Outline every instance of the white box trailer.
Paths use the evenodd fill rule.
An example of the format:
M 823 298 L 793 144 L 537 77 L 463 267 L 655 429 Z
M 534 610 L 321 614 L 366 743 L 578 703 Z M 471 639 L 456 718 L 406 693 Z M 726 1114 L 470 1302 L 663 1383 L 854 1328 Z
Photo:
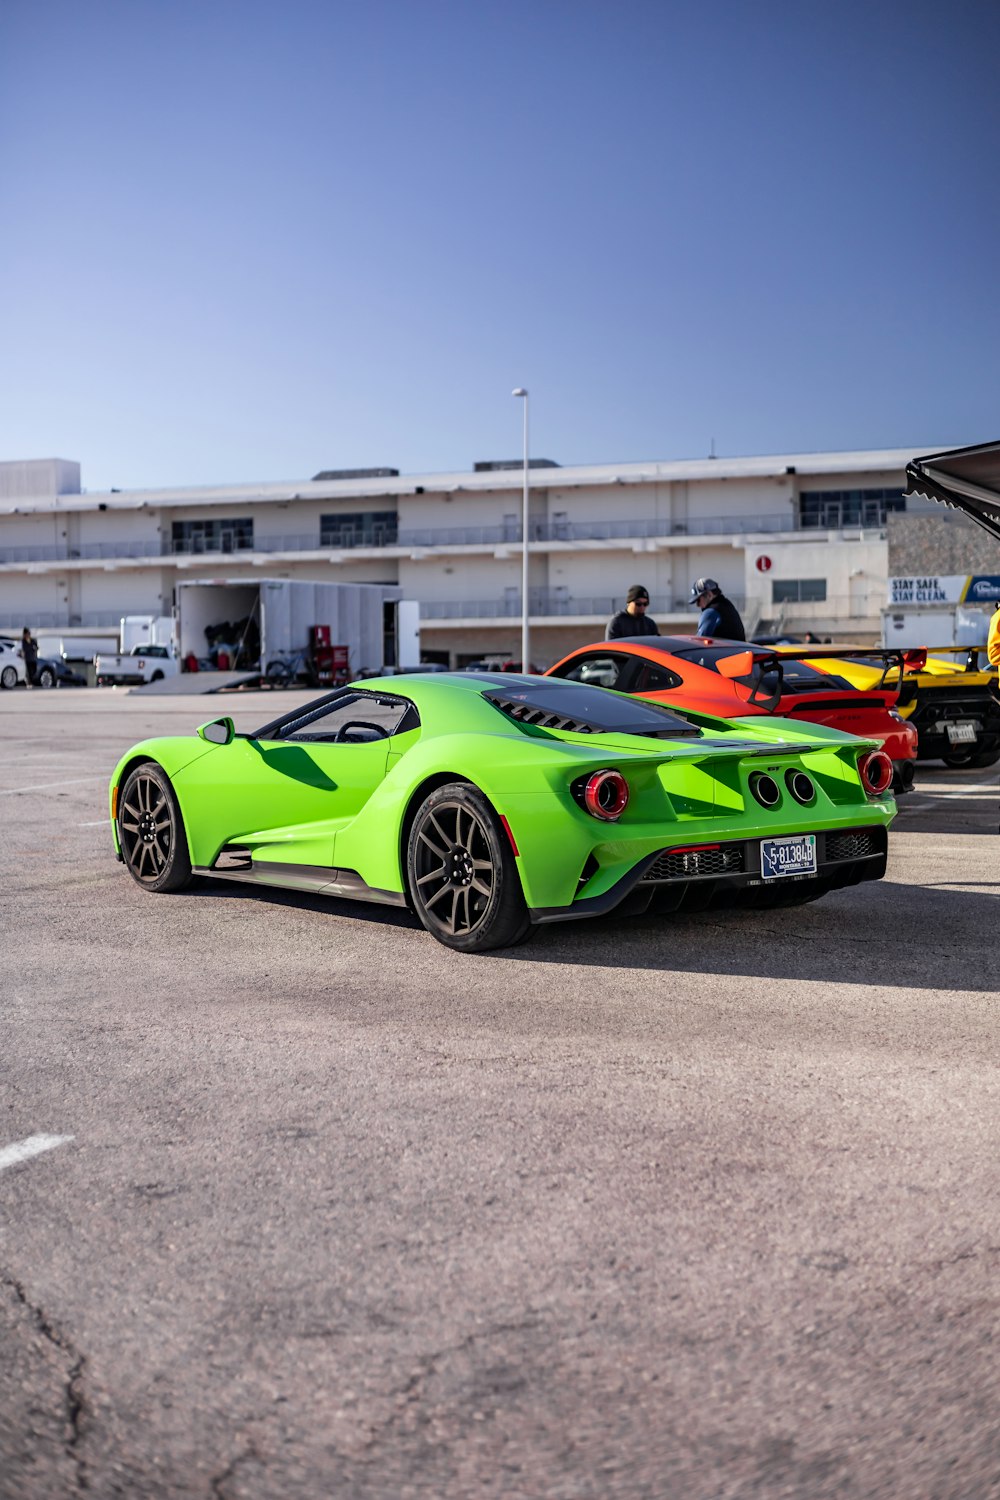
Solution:
M 61 659 L 67 663 L 92 665 L 96 656 L 102 652 L 116 652 L 120 643 L 120 633 L 118 627 L 109 627 L 103 634 L 95 631 L 86 633 L 70 628 L 59 630 L 39 630 L 37 637 L 40 656 Z
M 120 623 L 119 650 L 121 654 L 131 654 L 136 646 L 144 647 L 153 645 L 169 647 L 174 644 L 174 634 L 175 622 L 171 616 L 157 616 L 150 614 L 123 616 Z
M 896 606 L 882 610 L 882 644 L 887 647 L 902 647 L 907 648 L 956 646 L 985 647 L 991 612 L 990 608 L 971 607 L 963 604 L 937 606 Z
M 308 649 L 310 626 L 329 625 L 331 645 L 347 645 L 350 676 L 387 664 L 385 656 L 394 654 L 399 635 L 397 618 L 402 592 L 398 585 L 380 584 L 326 583 L 294 579 L 237 579 L 187 580 L 177 584 L 177 635 L 180 658 L 204 658 L 212 645 L 207 632 L 215 632 L 220 624 L 239 626 L 248 620 L 256 626 L 260 641 L 259 671 L 265 674 L 271 661 L 289 658 Z M 228 643 L 233 649 L 239 646 L 239 630 Z M 404 626 L 404 636 L 413 636 Z M 419 634 L 415 645 L 419 656 Z

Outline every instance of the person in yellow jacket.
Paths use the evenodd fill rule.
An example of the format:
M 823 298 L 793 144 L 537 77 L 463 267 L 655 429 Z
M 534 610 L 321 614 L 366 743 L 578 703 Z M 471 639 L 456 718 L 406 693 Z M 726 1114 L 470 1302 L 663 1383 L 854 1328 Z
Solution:
M 991 665 L 1000 667 L 1000 604 L 998 604 L 991 618 L 987 640 L 987 658 Z

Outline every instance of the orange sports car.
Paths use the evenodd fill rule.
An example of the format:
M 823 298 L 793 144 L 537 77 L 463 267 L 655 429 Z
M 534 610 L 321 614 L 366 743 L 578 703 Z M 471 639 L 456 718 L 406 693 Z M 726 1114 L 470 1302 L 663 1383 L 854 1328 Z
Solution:
M 596 643 L 577 649 L 549 668 L 545 674 L 585 682 L 648 698 L 682 710 L 686 708 L 730 719 L 766 714 L 819 723 L 862 737 L 880 740 L 893 765 L 893 787 L 897 794 L 912 787 L 918 733 L 895 709 L 903 666 L 901 651 L 771 647 L 707 637 L 677 636 L 643 636 Z M 861 690 L 833 671 L 823 670 L 817 662 L 825 655 L 841 661 L 856 656 L 871 666 L 876 658 L 884 658 L 883 678 L 877 690 Z

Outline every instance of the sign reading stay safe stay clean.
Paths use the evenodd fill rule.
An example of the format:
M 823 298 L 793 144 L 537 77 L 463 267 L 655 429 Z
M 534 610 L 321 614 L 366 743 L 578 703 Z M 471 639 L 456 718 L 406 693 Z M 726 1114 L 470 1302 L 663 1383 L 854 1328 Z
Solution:
M 926 604 L 991 603 L 1000 600 L 1000 575 L 962 575 L 894 577 L 889 579 L 888 602 L 893 606 Z

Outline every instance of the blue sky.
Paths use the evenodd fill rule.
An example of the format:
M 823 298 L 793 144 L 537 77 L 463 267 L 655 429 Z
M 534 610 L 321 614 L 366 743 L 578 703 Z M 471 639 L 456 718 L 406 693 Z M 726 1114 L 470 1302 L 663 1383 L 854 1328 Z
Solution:
M 531 389 L 532 454 L 575 464 L 864 447 L 973 443 L 1000 437 L 998 280 L 1000 113 L 995 77 L 1000 8 L 982 3 L 914 4 L 637 0 L 481 0 L 1 0 L 0 30 L 0 459 L 76 458 L 89 490 L 305 478 L 322 468 L 390 465 L 406 472 L 453 470 L 521 453 L 521 410 L 510 389 Z

